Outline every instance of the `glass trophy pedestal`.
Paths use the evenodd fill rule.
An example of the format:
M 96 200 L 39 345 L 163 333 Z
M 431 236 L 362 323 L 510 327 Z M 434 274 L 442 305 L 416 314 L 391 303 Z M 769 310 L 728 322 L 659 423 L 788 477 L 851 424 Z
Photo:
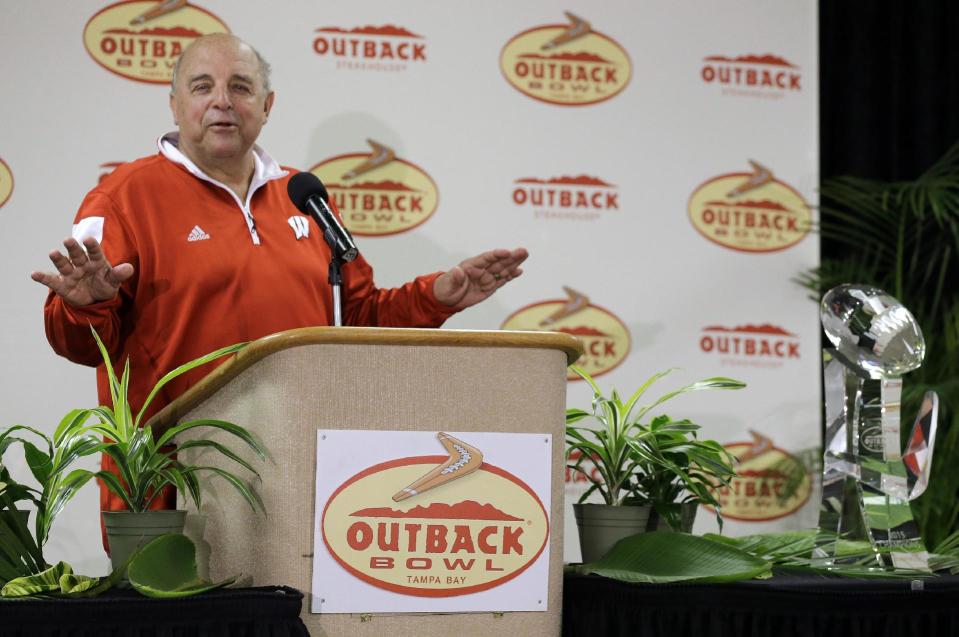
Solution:
M 924 340 L 912 315 L 895 299 L 875 287 L 844 285 L 829 291 L 822 300 L 821 321 L 833 348 L 824 349 L 825 434 L 822 491 L 817 548 L 814 555 L 825 566 L 844 563 L 842 544 L 844 540 L 868 541 L 875 550 L 875 567 L 928 570 L 928 558 L 909 504 L 928 487 L 938 414 L 938 397 L 933 391 L 926 394 L 904 448 L 901 439 L 901 417 L 902 375 L 919 367 L 925 352 Z

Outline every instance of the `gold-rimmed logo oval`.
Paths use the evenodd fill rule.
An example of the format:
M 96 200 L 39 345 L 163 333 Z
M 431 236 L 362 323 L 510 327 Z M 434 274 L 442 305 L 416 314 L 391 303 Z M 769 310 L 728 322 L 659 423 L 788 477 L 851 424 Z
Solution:
M 630 351 L 631 341 L 629 331 L 624 322 L 609 310 L 591 303 L 586 296 L 566 287 L 569 298 L 544 301 L 528 305 L 515 312 L 505 319 L 500 329 L 507 330 L 555 331 L 570 334 L 583 342 L 584 352 L 576 364 L 595 378 L 614 369 L 624 361 Z M 568 380 L 580 380 L 581 376 L 569 371 Z
M 549 522 L 546 510 L 534 491 L 514 474 L 486 462 L 468 476 L 420 494 L 413 499 L 396 502 L 390 497 L 399 487 L 410 483 L 449 458 L 445 456 L 418 456 L 392 460 L 369 467 L 346 480 L 330 497 L 321 516 L 322 539 L 333 558 L 352 575 L 383 590 L 421 597 L 448 597 L 470 594 L 494 588 L 520 575 L 542 555 L 549 538 Z
M 12 172 L 7 164 L 0 158 L 0 208 L 11 198 L 14 186 L 14 181 Z
M 112 73 L 129 80 L 157 84 L 167 84 L 171 81 L 173 68 L 179 55 L 198 36 L 215 33 L 228 33 L 229 29 L 223 21 L 212 13 L 193 4 L 162 2 L 146 0 L 132 0 L 109 5 L 94 15 L 84 27 L 83 42 L 88 53 L 95 62 Z
M 361 236 L 386 236 L 407 232 L 426 222 L 438 210 L 439 192 L 435 182 L 425 170 L 412 162 L 396 157 L 392 149 L 371 141 L 374 153 L 350 153 L 329 158 L 313 166 L 310 171 L 324 183 L 331 199 L 351 233 Z
M 812 228 L 812 214 L 809 206 L 795 189 L 774 177 L 770 171 L 761 165 L 754 163 L 756 170 L 752 173 L 740 172 L 724 174 L 708 180 L 695 189 L 688 202 L 688 214 L 691 223 L 704 238 L 720 246 L 741 252 L 762 253 L 776 252 L 795 246 L 809 234 Z
M 628 53 L 618 42 L 593 28 L 588 21 L 567 12 L 570 24 L 548 24 L 526 30 L 511 38 L 502 49 L 500 57 L 500 69 L 507 81 L 520 92 L 535 100 L 561 106 L 586 106 L 609 100 L 623 91 L 631 79 L 633 68 Z

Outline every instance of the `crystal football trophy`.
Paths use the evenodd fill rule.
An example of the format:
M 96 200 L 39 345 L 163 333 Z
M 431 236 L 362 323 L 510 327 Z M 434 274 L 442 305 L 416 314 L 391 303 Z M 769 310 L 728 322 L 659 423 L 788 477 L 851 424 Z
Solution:
M 878 288 L 843 284 L 827 292 L 821 303 L 821 322 L 832 347 L 824 350 L 825 431 L 822 497 L 819 522 L 820 532 L 834 532 L 836 536 L 821 534 L 815 556 L 826 564 L 843 562 L 835 538 L 869 541 L 877 551 L 875 567 L 928 570 L 928 558 L 908 503 L 924 492 L 929 480 L 938 416 L 938 395 L 927 391 L 904 449 L 900 437 L 902 375 L 920 367 L 925 354 L 925 341 L 913 315 L 894 298 Z

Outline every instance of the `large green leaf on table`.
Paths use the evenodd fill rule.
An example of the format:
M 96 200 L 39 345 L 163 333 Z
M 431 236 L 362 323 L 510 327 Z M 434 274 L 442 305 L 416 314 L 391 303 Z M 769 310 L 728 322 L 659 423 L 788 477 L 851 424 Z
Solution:
M 705 534 L 704 537 L 710 540 L 732 546 L 757 557 L 771 562 L 775 565 L 782 565 L 787 561 L 793 558 L 806 558 L 810 556 L 816 544 L 816 540 L 819 533 L 816 529 L 810 530 L 801 530 L 733 537 L 724 536 L 713 534 Z
M 0 596 L 8 598 L 47 594 L 60 591 L 60 578 L 65 575 L 70 575 L 72 570 L 69 564 L 62 561 L 36 574 L 12 579 L 6 583 L 0 591 Z
M 108 577 L 92 577 L 75 574 L 68 563 L 62 561 L 36 574 L 12 579 L 6 583 L 0 591 L 0 597 L 7 598 L 16 598 L 34 596 L 78 597 L 93 596 L 103 592 L 113 586 L 118 578 L 117 573 L 112 574 Z
M 102 592 L 101 585 L 107 578 L 87 576 L 73 573 L 61 575 L 59 580 L 60 588 L 60 593 L 66 596 L 79 596 L 87 593 Z
M 652 532 L 634 535 L 621 540 L 599 561 L 580 566 L 576 570 L 582 573 L 591 573 L 618 580 L 635 583 L 704 582 L 726 582 L 771 576 L 771 563 L 729 545 L 682 533 L 662 532 Z
M 710 534 L 704 536 L 709 540 L 735 547 L 760 559 L 766 560 L 778 569 L 829 576 L 881 579 L 895 579 L 932 577 L 934 573 L 907 569 L 892 569 L 878 566 L 876 549 L 867 541 L 854 541 L 842 539 L 836 534 L 812 529 L 743 536 L 734 538 Z M 813 557 L 813 549 L 824 542 L 835 545 L 836 556 L 843 558 L 841 563 L 829 563 L 820 558 Z M 947 569 L 959 564 L 959 560 L 949 560 L 947 556 L 930 555 L 930 564 L 934 570 Z
M 145 596 L 159 598 L 174 598 L 190 596 L 230 585 L 238 578 L 229 578 L 217 583 L 212 583 L 197 576 L 196 549 L 193 541 L 181 534 L 166 534 L 155 539 L 144 546 L 130 561 L 127 573 L 130 582 L 135 589 Z

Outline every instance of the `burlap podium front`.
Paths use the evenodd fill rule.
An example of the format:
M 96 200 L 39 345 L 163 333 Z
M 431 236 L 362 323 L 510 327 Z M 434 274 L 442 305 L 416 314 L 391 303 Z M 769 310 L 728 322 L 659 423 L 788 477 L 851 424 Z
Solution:
M 290 330 L 254 342 L 150 420 L 156 429 L 187 419 L 218 418 L 247 427 L 269 449 L 270 461 L 256 464 L 263 478 L 259 488 L 268 516 L 255 516 L 230 486 L 217 479 L 207 484 L 200 517 L 192 506 L 188 533 L 209 550 L 209 575 L 213 580 L 241 572 L 252 577 L 251 585 L 287 584 L 305 592 L 303 619 L 314 637 L 470 635 L 560 635 L 562 589 L 565 395 L 567 366 L 582 354 L 582 345 L 570 335 L 553 333 L 321 327 Z M 438 430 L 552 433 L 549 592 L 546 612 L 423 614 L 313 614 L 309 613 L 312 570 L 316 436 L 317 429 Z M 203 464 L 231 465 L 208 454 Z

